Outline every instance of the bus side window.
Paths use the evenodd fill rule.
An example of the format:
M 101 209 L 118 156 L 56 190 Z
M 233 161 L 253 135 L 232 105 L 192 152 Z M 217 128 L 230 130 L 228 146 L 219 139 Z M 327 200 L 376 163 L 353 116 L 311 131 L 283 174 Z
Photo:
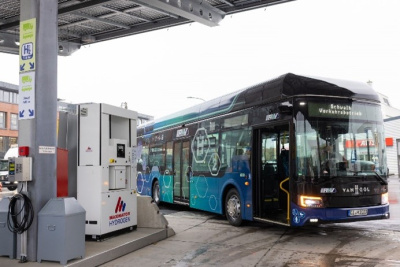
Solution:
M 245 154 L 250 151 L 250 136 L 251 132 L 248 128 L 244 128 L 246 129 L 224 131 L 221 136 L 222 141 L 223 145 L 223 151 L 224 155 L 221 158 L 221 164 L 226 167 L 226 172 L 246 172 L 250 171 L 249 156 Z
M 165 168 L 165 145 L 156 145 L 158 146 L 153 146 L 150 148 L 149 161 L 149 167 L 151 171 L 155 171 L 164 172 Z
M 143 168 L 142 159 L 138 159 L 137 166 L 137 171 L 142 172 L 143 172 Z
M 138 160 L 138 170 L 139 172 L 139 167 L 142 172 L 148 173 L 148 157 L 149 151 L 148 146 L 143 145 L 142 151 L 141 152 L 141 156 Z
M 239 172 L 240 170 L 241 161 L 243 160 L 243 156 L 244 152 L 243 149 L 239 148 L 237 148 L 234 156 L 233 155 L 231 161 L 232 171 L 235 172 Z
M 171 141 L 166 144 L 166 170 L 164 171 L 172 171 L 173 161 L 172 163 L 173 157 L 173 142 Z

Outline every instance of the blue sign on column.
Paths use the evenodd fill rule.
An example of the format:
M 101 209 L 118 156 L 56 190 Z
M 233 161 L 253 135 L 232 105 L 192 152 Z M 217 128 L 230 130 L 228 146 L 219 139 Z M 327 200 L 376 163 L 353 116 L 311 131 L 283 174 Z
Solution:
M 20 75 L 19 88 L 19 102 L 18 100 L 19 108 L 19 118 L 20 120 L 25 119 L 33 119 L 35 116 L 35 72 L 27 72 L 25 73 L 21 73 Z

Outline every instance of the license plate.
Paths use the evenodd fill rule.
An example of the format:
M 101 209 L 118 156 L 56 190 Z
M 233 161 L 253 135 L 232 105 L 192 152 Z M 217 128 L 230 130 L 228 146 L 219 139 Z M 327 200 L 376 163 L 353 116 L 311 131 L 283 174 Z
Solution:
M 363 216 L 368 215 L 368 210 L 366 209 L 357 209 L 353 210 L 349 210 L 348 212 L 348 216 Z

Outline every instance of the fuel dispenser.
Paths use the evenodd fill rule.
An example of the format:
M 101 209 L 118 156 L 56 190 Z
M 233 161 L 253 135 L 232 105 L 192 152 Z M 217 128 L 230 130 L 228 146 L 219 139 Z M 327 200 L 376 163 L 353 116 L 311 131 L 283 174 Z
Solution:
M 133 152 L 136 145 L 136 130 L 137 112 L 105 104 L 90 103 L 78 105 L 78 159 L 77 182 L 77 199 L 86 211 L 85 235 L 89 235 L 94 239 L 99 239 L 104 235 L 124 229 L 134 230 L 137 226 L 137 207 L 136 184 L 136 167 L 134 163 Z
M 23 150 L 19 155 L 24 157 L 13 157 L 8 159 L 9 181 L 14 182 L 18 182 L 22 184 L 20 192 L 15 194 L 10 200 L 8 212 L 8 222 L 13 222 L 8 224 L 8 227 L 11 232 L 20 234 L 20 262 L 27 262 L 27 231 L 30 227 L 33 221 L 34 215 L 33 207 L 30 199 L 28 196 L 28 182 L 32 180 L 32 157 L 25 157 L 25 156 L 29 155 L 29 149 L 25 146 Z M 18 202 L 21 202 L 18 208 Z

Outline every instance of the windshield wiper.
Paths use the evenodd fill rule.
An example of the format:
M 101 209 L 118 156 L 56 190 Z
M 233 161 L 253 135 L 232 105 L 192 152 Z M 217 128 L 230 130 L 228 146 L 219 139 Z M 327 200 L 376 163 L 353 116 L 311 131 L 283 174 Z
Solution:
M 376 175 L 373 175 L 382 183 L 380 184 L 387 185 L 388 185 L 388 182 L 381 176 L 375 171 L 367 171 Z M 354 176 L 358 176 L 359 173 L 367 173 L 364 171 L 358 171 L 348 170 L 348 172 L 350 172 L 354 173 Z
M 317 179 L 317 184 L 325 183 L 325 182 L 333 180 L 337 178 L 341 178 L 343 176 L 334 175 L 336 176 L 321 176 L 318 178 Z
M 347 170 L 347 172 L 355 173 L 354 174 L 354 176 L 357 176 L 359 173 L 364 172 L 366 171 L 357 171 L 351 170 Z

